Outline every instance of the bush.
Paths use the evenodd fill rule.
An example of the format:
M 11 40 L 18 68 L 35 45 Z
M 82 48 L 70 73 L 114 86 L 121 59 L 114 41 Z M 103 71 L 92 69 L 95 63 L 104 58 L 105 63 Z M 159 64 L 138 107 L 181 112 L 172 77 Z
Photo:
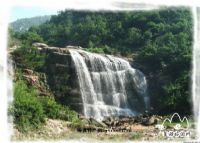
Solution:
M 38 100 L 36 96 L 36 91 L 33 89 L 28 88 L 25 82 L 21 80 L 20 80 L 15 83 L 14 96 L 14 101 L 12 107 L 10 108 L 10 112 L 14 117 L 14 122 L 16 126 L 17 129 L 23 132 L 26 131 L 33 129 L 39 128 L 45 121 L 45 116 L 44 114 L 42 105 L 38 102 Z
M 72 110 L 68 107 L 62 105 L 56 102 L 54 98 L 50 97 L 43 97 L 37 96 L 37 91 L 32 88 L 28 87 L 25 81 L 21 80 L 19 80 L 15 83 L 14 96 L 14 101 L 10 109 L 9 108 L 9 113 L 14 116 L 14 125 L 15 123 L 17 129 L 22 132 L 26 132 L 30 130 L 33 130 L 38 128 L 45 123 L 45 118 L 58 119 L 64 120 L 72 122 L 72 127 L 76 127 L 81 125 L 81 121 L 79 120 L 78 115 L 75 111 Z
M 42 104 L 45 115 L 49 118 L 54 119 L 60 119 L 70 121 L 72 122 L 78 120 L 78 116 L 76 112 L 71 110 L 72 109 L 68 109 L 70 108 L 57 103 L 54 98 L 50 97 L 40 97 L 40 103 Z
M 97 53 L 110 54 L 115 54 L 116 52 L 116 50 L 109 47 L 110 46 L 104 45 L 106 46 L 102 46 L 97 48 L 98 47 L 92 48 L 92 47 L 84 49 L 87 51 Z
M 85 50 L 89 52 L 100 53 L 104 53 L 103 49 L 101 48 L 88 48 Z
M 29 46 L 31 45 L 25 44 L 23 45 L 19 48 L 17 49 L 12 53 L 14 61 L 15 61 L 18 67 L 23 68 L 27 68 L 37 71 L 42 71 L 43 65 L 44 67 L 46 56 L 48 56 L 40 53 L 39 52 L 36 48 Z
M 41 36 L 34 32 L 23 32 L 25 33 L 20 33 L 18 36 L 19 39 L 22 40 L 22 43 L 31 45 L 32 43 L 37 42 L 43 42 L 43 38 Z
M 40 97 L 40 102 L 43 108 L 45 115 L 49 118 L 55 119 L 59 118 L 60 110 L 62 106 L 58 104 L 54 101 L 55 100 L 49 97 Z
M 74 111 L 69 108 L 70 107 L 64 106 L 62 105 L 57 103 L 54 98 L 50 97 L 40 97 L 40 103 L 41 103 L 43 107 L 44 113 L 47 117 L 48 118 L 55 119 L 59 119 L 69 121 L 73 124 L 70 125 L 72 126 L 70 127 L 75 129 L 78 128 L 82 128 L 84 126 L 82 121 L 78 118 L 78 114 Z

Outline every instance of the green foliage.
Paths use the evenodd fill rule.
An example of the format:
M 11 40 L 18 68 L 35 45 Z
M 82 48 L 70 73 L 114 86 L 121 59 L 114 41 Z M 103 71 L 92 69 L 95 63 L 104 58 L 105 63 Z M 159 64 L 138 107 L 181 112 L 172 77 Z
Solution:
M 18 67 L 23 68 L 27 68 L 38 71 L 41 71 L 43 66 L 45 62 L 46 56 L 48 55 L 40 54 L 39 52 L 36 48 L 32 47 L 27 44 L 26 44 L 24 45 L 23 45 L 19 48 L 17 49 L 12 53 L 14 61 L 16 62 Z
M 41 36 L 34 32 L 32 32 L 28 31 L 30 32 L 19 33 L 18 35 L 18 39 L 20 39 L 21 40 L 23 44 L 28 45 L 32 45 L 32 43 L 37 42 L 43 42 L 43 40 Z
M 134 27 L 130 28 L 128 30 L 127 40 L 127 44 L 131 45 L 135 45 L 136 46 L 140 44 L 140 41 L 142 37 L 140 29 L 138 29 Z
M 52 97 L 40 97 L 39 99 L 41 104 L 42 104 L 45 115 L 49 118 L 54 119 L 60 119 L 69 121 L 74 122 L 76 120 L 78 120 L 78 116 L 77 113 L 69 109 L 70 108 L 57 103 Z
M 22 132 L 26 132 L 32 130 L 37 129 L 42 126 L 45 122 L 45 118 L 58 119 L 64 120 L 72 122 L 72 125 L 74 128 L 82 125 L 82 122 L 80 121 L 76 112 L 69 109 L 69 107 L 64 106 L 58 103 L 51 97 L 39 97 L 38 94 L 34 88 L 28 87 L 26 82 L 22 80 L 18 80 L 15 84 L 14 95 L 14 101 L 12 105 L 9 109 L 9 113 L 14 116 L 14 122 L 16 126 L 17 129 Z
M 190 97 L 189 86 L 190 78 L 188 73 L 186 72 L 184 73 L 182 73 L 178 79 L 177 79 L 172 83 L 167 83 L 167 84 L 163 86 L 164 93 L 165 93 L 161 98 L 160 100 L 162 100 L 162 104 L 160 103 L 162 105 L 161 108 L 170 113 L 171 111 L 188 114 L 191 112 L 191 105 L 192 105 Z
M 190 80 L 190 74 L 191 76 L 190 66 L 192 58 L 192 28 L 191 17 L 186 12 L 184 15 L 180 15 L 183 13 L 179 13 L 179 21 L 177 16 L 171 19 L 172 21 L 176 19 L 176 23 L 168 25 L 164 24 L 158 26 L 153 23 L 148 24 L 155 29 L 153 33 L 157 33 L 153 40 L 149 40 L 145 45 L 138 53 L 137 61 L 143 65 L 143 72 L 144 70 L 148 76 L 150 74 L 149 83 L 155 83 L 150 85 L 150 95 L 156 110 L 162 114 L 164 113 L 179 112 L 183 114 L 191 114 L 190 87 L 189 88 Z M 165 32 L 165 28 L 160 28 L 167 26 L 167 29 L 172 29 Z M 166 18 L 166 14 L 163 18 Z M 152 90 L 154 88 L 157 90 Z
M 14 31 L 10 28 L 8 30 L 8 48 L 13 48 L 11 47 L 20 45 L 20 43 L 19 39 L 17 39 Z
M 92 48 L 87 48 L 84 50 L 91 52 L 97 53 L 110 54 L 115 54 L 116 52 L 116 50 L 109 47 L 110 46 L 104 45 L 106 46 L 102 46 L 98 48 L 97 47 L 95 48 L 90 47 Z
M 101 48 L 87 48 L 89 49 L 85 49 L 89 52 L 100 53 L 104 53 L 104 50 Z
M 50 97 L 40 97 L 40 101 L 42 104 L 44 111 L 45 115 L 49 118 L 56 119 L 60 117 L 60 114 L 62 106 L 56 103 L 55 100 Z
M 116 49 L 123 54 L 127 55 L 126 54 L 137 51 L 143 47 L 148 43 L 157 39 L 161 36 L 165 34 L 170 31 L 173 35 L 182 32 L 187 34 L 191 32 L 190 28 L 192 27 L 191 12 L 187 8 L 183 7 L 176 8 L 172 7 L 170 8 L 164 8 L 160 10 L 151 11 L 145 12 L 116 12 L 118 13 L 110 12 L 102 12 L 70 11 L 66 10 L 61 12 L 57 15 L 51 17 L 50 21 L 46 23 L 41 25 L 37 28 L 30 29 L 30 31 L 39 34 L 44 40 L 44 41 L 50 45 L 63 47 L 67 45 L 79 45 L 83 47 L 93 48 L 102 46 L 107 45 Z M 193 35 L 189 35 L 191 39 Z
M 45 115 L 43 111 L 42 105 L 39 103 L 37 98 L 36 95 L 37 94 L 35 90 L 27 87 L 26 83 L 24 81 L 20 80 L 19 81 L 15 83 L 14 96 L 14 101 L 13 105 L 10 110 L 10 112 L 14 117 L 14 122 L 16 126 L 16 128 L 23 132 L 37 128 L 39 128 L 45 121 L 44 119 Z
M 131 135 L 129 138 L 131 140 L 138 140 L 142 138 L 143 136 L 144 135 L 140 132 L 136 132 L 132 134 Z

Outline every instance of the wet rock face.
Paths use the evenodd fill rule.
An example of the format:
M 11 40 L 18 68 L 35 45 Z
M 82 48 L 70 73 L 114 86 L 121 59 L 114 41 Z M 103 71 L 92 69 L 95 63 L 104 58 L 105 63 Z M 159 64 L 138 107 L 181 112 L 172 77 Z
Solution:
M 45 61 L 45 64 L 44 71 L 46 75 L 47 83 L 51 91 L 54 95 L 56 100 L 61 103 L 65 105 L 69 106 L 76 111 L 80 113 L 83 113 L 83 108 L 81 95 L 79 86 L 76 73 L 75 68 L 72 62 L 71 57 L 68 51 L 69 48 L 61 48 L 44 46 L 42 43 L 37 43 L 33 45 L 33 46 L 37 47 L 39 51 L 43 54 L 48 55 Z

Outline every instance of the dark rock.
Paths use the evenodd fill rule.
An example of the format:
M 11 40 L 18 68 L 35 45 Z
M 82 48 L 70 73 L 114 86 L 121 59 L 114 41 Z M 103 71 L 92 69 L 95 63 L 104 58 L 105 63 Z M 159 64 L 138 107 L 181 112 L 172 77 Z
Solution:
M 73 96 L 77 96 L 80 97 L 81 95 L 80 96 L 80 91 L 77 89 L 73 89 L 69 91 L 69 94 Z
M 91 125 L 87 125 L 89 126 L 79 127 L 78 126 L 77 131 L 82 132 L 87 132 L 88 133 L 96 131 L 99 132 L 106 132 L 107 130 L 107 129 L 100 127 L 96 127 Z
M 108 126 L 110 127 L 111 126 L 115 123 L 112 122 L 114 122 L 114 118 L 112 117 L 108 117 L 106 118 L 105 118 L 102 122 Z
M 89 121 L 90 124 L 95 126 L 98 127 L 102 127 L 106 128 L 108 126 L 106 124 L 102 122 L 98 122 L 98 121 L 92 118 L 90 118 Z
M 120 126 L 121 125 L 128 124 L 130 125 L 135 123 L 135 118 L 134 117 L 130 117 L 128 118 L 124 118 L 119 121 Z
M 90 123 L 88 119 L 81 119 L 82 123 L 85 125 L 89 125 Z
M 23 71 L 25 74 L 29 74 L 29 75 L 33 74 L 33 70 L 27 69 L 23 69 Z
M 148 125 L 146 126 L 150 125 L 153 125 L 157 123 L 158 122 L 156 118 L 154 117 L 156 116 L 153 116 L 145 118 L 142 119 L 142 124 L 144 125 Z
M 108 126 L 111 126 L 111 122 L 107 120 L 103 120 L 105 121 L 101 121 Z
M 75 68 L 70 54 L 69 53 L 69 49 L 67 48 L 47 47 L 46 47 L 42 49 L 42 53 L 44 53 L 48 55 L 45 61 L 45 71 L 47 78 L 47 82 L 50 88 L 54 95 L 56 100 L 65 105 L 69 106 L 74 110 L 81 114 L 83 114 L 83 105 L 80 91 L 77 77 Z
M 114 127 L 119 125 L 119 121 L 115 120 L 116 121 L 111 122 L 111 126 L 113 126 Z
M 120 122 L 127 123 L 131 120 L 128 118 L 124 118 L 120 120 Z

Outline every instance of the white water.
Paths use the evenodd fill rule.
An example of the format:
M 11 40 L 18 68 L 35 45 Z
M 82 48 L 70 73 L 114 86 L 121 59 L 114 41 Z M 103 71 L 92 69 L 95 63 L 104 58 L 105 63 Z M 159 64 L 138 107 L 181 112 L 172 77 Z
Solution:
M 118 115 L 127 116 L 133 116 L 137 114 L 137 112 L 130 108 L 127 98 L 127 88 L 126 90 L 127 83 L 131 83 L 134 85 L 131 85 L 143 99 L 145 104 L 145 108 L 148 108 L 149 104 L 149 99 L 146 93 L 147 87 L 145 76 L 138 70 L 134 69 L 130 66 L 129 62 L 123 59 L 115 57 L 108 55 L 102 55 L 91 53 L 81 50 L 70 49 L 70 53 L 74 62 L 78 78 L 82 97 L 84 111 L 84 115 L 88 118 L 92 117 L 98 120 L 100 120 L 107 116 L 120 116 Z

